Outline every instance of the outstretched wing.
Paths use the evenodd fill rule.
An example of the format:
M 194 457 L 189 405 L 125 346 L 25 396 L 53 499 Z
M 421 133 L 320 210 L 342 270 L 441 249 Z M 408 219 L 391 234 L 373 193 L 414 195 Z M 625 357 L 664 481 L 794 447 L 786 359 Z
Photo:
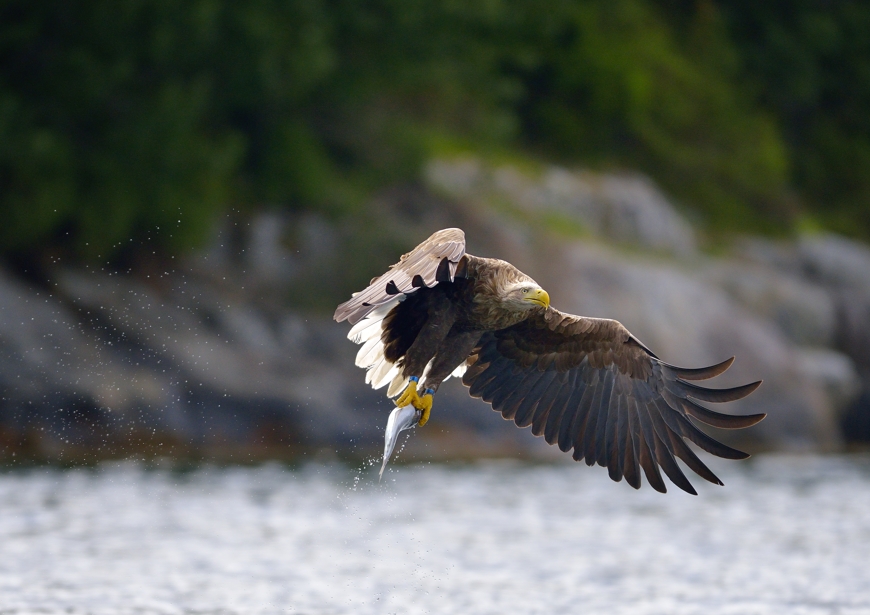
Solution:
M 690 418 L 724 429 L 749 427 L 760 421 L 765 415 L 734 416 L 715 412 L 693 401 L 724 402 L 744 398 L 758 387 L 761 381 L 730 389 L 707 389 L 688 382 L 715 377 L 729 368 L 734 358 L 706 368 L 684 369 L 662 362 L 617 321 L 567 315 L 552 308 L 513 327 L 485 334 L 470 357 L 463 381 L 472 396 L 481 398 L 521 427 L 531 426 L 533 433 L 566 452 L 573 448 L 573 459 L 607 467 L 614 482 L 624 478 L 633 488 L 641 487 L 641 469 L 654 489 L 666 492 L 659 468 L 680 488 L 692 494 L 697 493 L 675 461 L 675 456 L 703 478 L 721 486 L 721 482 L 684 442 L 685 438 L 720 458 L 741 459 L 749 455 L 718 442 L 694 426 Z
M 451 228 L 436 232 L 410 252 L 406 254 L 382 276 L 373 279 L 366 289 L 357 293 L 348 301 L 338 306 L 333 318 L 339 322 L 347 320 L 353 325 L 378 307 L 393 301 L 401 293 L 407 294 L 422 286 L 433 287 L 437 282 L 452 281 L 461 260 L 465 253 L 465 235 L 461 229 Z

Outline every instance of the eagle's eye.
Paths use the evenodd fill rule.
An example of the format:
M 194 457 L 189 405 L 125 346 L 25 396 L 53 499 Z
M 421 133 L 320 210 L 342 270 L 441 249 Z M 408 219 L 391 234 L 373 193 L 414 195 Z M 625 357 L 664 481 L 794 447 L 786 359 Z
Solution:
M 527 294 L 530 290 L 530 289 L 526 287 L 527 288 L 522 288 L 521 291 L 523 294 Z

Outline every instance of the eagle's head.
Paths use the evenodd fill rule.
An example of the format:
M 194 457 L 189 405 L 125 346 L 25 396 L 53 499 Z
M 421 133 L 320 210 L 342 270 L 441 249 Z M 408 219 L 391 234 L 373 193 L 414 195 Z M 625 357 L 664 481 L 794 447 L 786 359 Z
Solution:
M 534 312 L 547 309 L 550 304 L 549 295 L 531 278 L 507 262 L 496 259 L 478 259 L 488 266 L 478 269 L 479 279 L 474 300 L 482 309 L 485 326 L 496 329 L 515 324 Z
M 541 308 L 545 309 L 549 307 L 550 301 L 548 293 L 529 277 L 507 287 L 506 291 L 502 296 L 503 303 L 507 304 L 513 309 L 519 311 L 528 311 L 537 308 Z

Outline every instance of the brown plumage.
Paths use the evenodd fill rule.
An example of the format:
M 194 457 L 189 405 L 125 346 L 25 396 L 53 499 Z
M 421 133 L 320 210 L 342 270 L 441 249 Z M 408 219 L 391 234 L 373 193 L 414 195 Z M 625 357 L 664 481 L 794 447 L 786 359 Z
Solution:
M 397 397 L 412 376 L 420 378 L 419 388 L 433 394 L 447 377 L 460 375 L 471 396 L 483 399 L 505 417 L 566 452 L 573 451 L 573 459 L 607 467 L 611 478 L 640 488 L 642 471 L 656 491 L 667 491 L 660 470 L 683 491 L 697 493 L 674 460 L 678 458 L 706 481 L 722 484 L 684 441 L 688 440 L 718 457 L 741 459 L 749 456 L 714 440 L 695 426 L 693 420 L 723 429 L 746 428 L 765 418 L 763 414 L 737 416 L 719 413 L 697 404 L 697 400 L 716 403 L 741 399 L 756 389 L 761 381 L 729 389 L 707 389 L 691 383 L 723 374 L 734 358 L 706 368 L 688 369 L 669 365 L 657 357 L 616 320 L 572 316 L 549 307 L 549 296 L 529 277 L 504 261 L 466 255 L 464 233 L 457 228 L 435 233 L 336 311 L 334 319 L 355 324 L 348 337 L 363 345 L 357 356 L 357 365 L 367 368 L 366 380 L 376 388 L 389 384 L 388 396 Z

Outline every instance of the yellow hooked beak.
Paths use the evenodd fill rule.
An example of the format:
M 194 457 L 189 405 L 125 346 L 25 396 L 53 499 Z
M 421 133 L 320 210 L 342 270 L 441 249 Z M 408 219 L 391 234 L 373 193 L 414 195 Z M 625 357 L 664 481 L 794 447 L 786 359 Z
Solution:
M 542 289 L 538 288 L 539 289 L 533 289 L 527 292 L 523 300 L 525 300 L 544 307 L 545 308 L 549 308 L 550 300 L 548 293 Z

